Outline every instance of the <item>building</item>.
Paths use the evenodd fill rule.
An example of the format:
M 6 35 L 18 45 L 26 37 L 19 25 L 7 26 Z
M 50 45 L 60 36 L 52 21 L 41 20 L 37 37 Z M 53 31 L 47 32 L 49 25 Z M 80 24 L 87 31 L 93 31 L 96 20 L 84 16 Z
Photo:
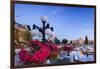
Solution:
M 84 40 L 81 36 L 80 38 L 76 40 L 72 40 L 72 44 L 76 47 L 78 47 L 84 45 Z
M 84 41 L 81 36 L 77 41 L 77 42 L 79 45 L 80 46 L 84 44 Z
M 24 47 L 27 43 L 27 36 L 28 38 L 27 34 L 28 32 L 26 28 L 24 27 L 26 26 L 18 23 L 15 23 L 15 27 L 14 25 L 15 31 L 15 44 L 18 45 L 24 45 Z M 30 33 L 30 35 L 31 35 L 31 34 Z

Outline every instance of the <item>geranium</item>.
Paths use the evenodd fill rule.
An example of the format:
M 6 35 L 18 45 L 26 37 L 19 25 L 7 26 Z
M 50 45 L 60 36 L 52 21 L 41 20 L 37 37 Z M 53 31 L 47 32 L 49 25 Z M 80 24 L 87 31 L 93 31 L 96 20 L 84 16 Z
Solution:
M 40 50 L 42 54 L 46 56 L 47 57 L 51 56 L 50 55 L 50 49 L 45 46 L 42 46 Z
M 32 57 L 32 61 L 36 64 L 38 64 L 45 63 L 46 59 L 50 56 L 50 49 L 45 46 L 42 45 L 40 50 L 35 52 L 36 53 L 33 53 Z
M 58 51 L 58 46 L 54 44 L 55 45 L 51 45 L 51 50 L 54 51 Z
M 40 49 L 40 48 L 43 44 L 38 40 L 32 40 L 29 42 L 29 46 L 33 48 L 35 52 L 36 51 Z
M 54 44 L 47 43 L 43 44 L 38 40 L 33 40 L 29 42 L 30 48 L 31 51 L 29 53 L 27 50 L 23 49 L 21 51 L 19 54 L 19 57 L 22 62 L 27 64 L 28 63 L 40 64 L 44 64 L 45 63 L 47 59 L 55 57 L 57 57 L 58 53 L 58 46 Z
M 19 57 L 22 62 L 25 63 L 29 61 L 30 61 L 31 56 L 29 52 L 23 48 L 19 54 Z
M 45 62 L 46 60 L 46 56 L 39 51 L 35 52 L 32 56 L 31 60 L 36 64 L 40 64 Z
M 29 46 L 33 46 L 31 47 L 37 46 L 41 46 L 42 44 L 39 40 L 35 39 L 37 40 L 33 40 L 29 41 Z
M 49 48 L 50 48 L 50 43 L 46 42 L 44 45 Z
M 74 49 L 73 46 L 69 45 L 65 45 L 63 49 L 63 50 L 68 52 L 68 57 L 69 55 L 69 53 Z
M 31 46 L 30 47 L 31 53 L 24 49 L 23 48 L 19 54 L 19 56 L 22 62 L 25 63 L 29 62 L 32 63 L 38 64 L 42 64 L 46 62 L 46 59 L 50 57 L 50 51 L 51 53 L 50 49 L 51 48 L 49 48 L 44 44 L 43 44 L 37 40 L 33 40 L 35 41 L 30 41 L 30 45 L 33 45 Z M 38 49 L 37 50 L 37 48 L 38 48 Z M 33 52 L 33 50 L 34 50 L 34 51 Z
M 54 60 L 57 58 L 58 52 L 59 50 L 57 45 L 53 44 L 50 46 L 51 52 L 50 58 Z
M 73 49 L 73 47 L 68 45 L 64 46 L 63 50 L 66 51 L 72 51 Z

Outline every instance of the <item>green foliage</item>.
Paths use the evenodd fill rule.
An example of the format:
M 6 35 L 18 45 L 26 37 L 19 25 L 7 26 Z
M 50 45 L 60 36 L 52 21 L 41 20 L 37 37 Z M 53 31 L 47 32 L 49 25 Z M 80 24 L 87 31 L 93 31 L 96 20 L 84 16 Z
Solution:
M 70 42 L 71 45 L 72 41 L 72 39 Z
M 84 44 L 88 45 L 89 44 L 88 37 L 86 35 L 85 38 Z
M 63 39 L 62 42 L 63 44 L 67 44 L 68 42 L 68 40 L 67 39 Z
M 59 48 L 59 52 L 58 50 L 59 54 L 63 49 L 63 47 Z
M 28 31 L 26 31 L 25 34 L 25 40 L 27 41 L 32 40 L 32 36 L 30 32 Z
M 55 38 L 54 42 L 55 40 L 55 44 L 60 44 L 60 40 L 57 38 Z

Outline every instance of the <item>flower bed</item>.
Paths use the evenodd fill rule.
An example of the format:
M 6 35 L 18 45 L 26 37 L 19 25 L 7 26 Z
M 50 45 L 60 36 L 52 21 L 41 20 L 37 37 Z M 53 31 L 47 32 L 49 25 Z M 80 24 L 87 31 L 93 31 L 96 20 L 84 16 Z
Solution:
M 56 59 L 58 55 L 58 50 L 59 52 L 58 47 L 57 45 L 48 43 L 48 42 L 44 44 L 38 40 L 33 40 L 29 42 L 30 51 L 28 51 L 24 48 L 21 48 L 21 51 L 19 53 L 19 59 L 20 59 L 22 64 L 24 65 L 25 63 L 25 65 L 36 64 L 46 64 L 46 62 L 49 58 L 51 60 L 55 60 Z

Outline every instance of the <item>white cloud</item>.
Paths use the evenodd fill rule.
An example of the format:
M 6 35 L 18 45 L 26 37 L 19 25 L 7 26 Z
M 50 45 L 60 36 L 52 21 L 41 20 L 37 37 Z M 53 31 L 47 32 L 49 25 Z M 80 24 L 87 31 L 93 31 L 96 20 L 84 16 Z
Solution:
M 52 15 L 55 15 L 60 13 L 64 10 L 62 8 L 58 8 L 52 11 L 51 12 Z

